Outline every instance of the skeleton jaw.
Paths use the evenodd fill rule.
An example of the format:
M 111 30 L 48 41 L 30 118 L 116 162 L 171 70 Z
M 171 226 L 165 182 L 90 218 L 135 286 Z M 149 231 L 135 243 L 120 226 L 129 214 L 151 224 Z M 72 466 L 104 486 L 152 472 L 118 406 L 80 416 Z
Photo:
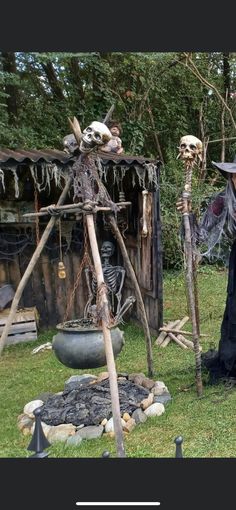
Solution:
M 79 147 L 80 151 L 84 153 L 91 152 L 96 146 L 96 144 L 92 141 L 93 140 L 89 141 L 85 139 L 83 139 L 87 137 L 82 137 L 82 139 Z

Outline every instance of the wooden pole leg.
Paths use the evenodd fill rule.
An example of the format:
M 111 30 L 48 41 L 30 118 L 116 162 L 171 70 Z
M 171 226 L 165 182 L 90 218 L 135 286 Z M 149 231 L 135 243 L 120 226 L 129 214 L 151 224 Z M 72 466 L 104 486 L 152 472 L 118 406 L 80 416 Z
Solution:
M 110 329 L 107 326 L 109 318 L 109 305 L 107 295 L 107 291 L 105 283 L 99 251 L 96 237 L 94 221 L 93 215 L 89 214 L 86 216 L 86 220 L 92 255 L 96 274 L 98 290 L 100 290 L 100 303 L 104 316 L 102 319 L 102 326 L 106 358 L 109 377 L 113 419 L 115 436 L 116 440 L 117 454 L 118 457 L 125 457 L 125 453 L 121 420 L 118 387 L 117 376 L 113 350 L 112 345 Z
M 154 374 L 152 344 L 150 332 L 147 317 L 145 308 L 142 296 L 135 272 L 129 258 L 125 244 L 122 236 L 118 227 L 115 219 L 113 215 L 109 214 L 108 216 L 108 220 L 111 226 L 114 235 L 119 245 L 122 254 L 124 265 L 132 281 L 136 298 L 140 313 L 140 316 L 144 332 L 146 344 L 147 358 L 148 374 L 151 378 Z

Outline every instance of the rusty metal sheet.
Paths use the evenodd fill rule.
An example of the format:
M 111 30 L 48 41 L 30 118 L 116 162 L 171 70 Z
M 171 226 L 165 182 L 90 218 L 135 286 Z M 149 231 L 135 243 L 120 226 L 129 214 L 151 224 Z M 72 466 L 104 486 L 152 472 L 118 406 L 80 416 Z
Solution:
M 59 162 L 63 165 L 65 165 L 70 161 L 74 162 L 74 158 L 62 151 L 52 149 L 36 150 L 33 149 L 29 150 L 17 149 L 19 150 L 4 149 L 0 149 L 0 165 L 4 163 L 11 163 L 15 164 L 20 163 L 29 163 L 27 162 L 36 163 L 42 161 L 47 162 L 45 163 Z M 112 164 L 121 165 L 142 165 L 150 162 L 158 164 L 158 161 L 152 159 L 146 158 L 139 156 L 128 155 L 124 154 L 118 155 L 114 154 L 110 154 L 99 152 L 98 154 L 102 161 L 104 165 Z

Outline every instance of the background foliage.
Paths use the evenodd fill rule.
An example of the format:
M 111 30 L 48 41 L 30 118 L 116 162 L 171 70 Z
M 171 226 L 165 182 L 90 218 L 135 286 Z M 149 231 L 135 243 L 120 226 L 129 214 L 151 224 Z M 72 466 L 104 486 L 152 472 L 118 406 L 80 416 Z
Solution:
M 76 115 L 83 129 L 93 120 L 102 120 L 111 105 L 115 103 L 114 117 L 120 121 L 123 129 L 122 139 L 125 152 L 163 160 L 161 175 L 161 201 L 163 225 L 164 259 L 164 267 L 179 267 L 181 263 L 179 240 L 179 219 L 175 210 L 175 203 L 182 189 L 183 180 L 182 167 L 176 159 L 179 138 L 185 134 L 193 134 L 203 140 L 207 144 L 207 155 L 202 174 L 195 179 L 193 196 L 198 210 L 202 199 L 211 194 L 213 186 L 217 189 L 224 185 L 224 181 L 212 167 L 211 161 L 232 160 L 236 150 L 236 132 L 229 114 L 225 112 L 214 90 L 214 86 L 226 101 L 234 117 L 236 102 L 236 69 L 234 53 L 194 53 L 189 56 L 200 73 L 213 87 L 204 85 L 192 72 L 186 55 L 178 53 L 21 53 L 1 53 L 0 64 L 0 147 L 17 148 L 55 148 L 62 149 L 62 138 L 69 133 L 67 117 Z M 224 154 L 222 152 L 222 138 L 234 138 L 226 141 Z

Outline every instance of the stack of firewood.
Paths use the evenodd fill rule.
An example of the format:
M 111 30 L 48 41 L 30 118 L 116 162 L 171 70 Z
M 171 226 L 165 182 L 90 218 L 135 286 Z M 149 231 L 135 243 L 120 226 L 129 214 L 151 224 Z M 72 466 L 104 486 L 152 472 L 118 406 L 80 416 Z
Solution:
M 186 315 L 182 320 L 178 320 L 169 322 L 159 329 L 160 333 L 155 342 L 155 344 L 161 347 L 166 347 L 169 343 L 172 340 L 178 344 L 182 349 L 190 349 L 194 350 L 194 345 L 192 341 L 188 339 L 186 339 L 184 335 L 192 335 L 192 333 L 187 331 L 182 330 L 182 328 L 189 319 Z M 202 350 L 201 346 L 199 350 Z

